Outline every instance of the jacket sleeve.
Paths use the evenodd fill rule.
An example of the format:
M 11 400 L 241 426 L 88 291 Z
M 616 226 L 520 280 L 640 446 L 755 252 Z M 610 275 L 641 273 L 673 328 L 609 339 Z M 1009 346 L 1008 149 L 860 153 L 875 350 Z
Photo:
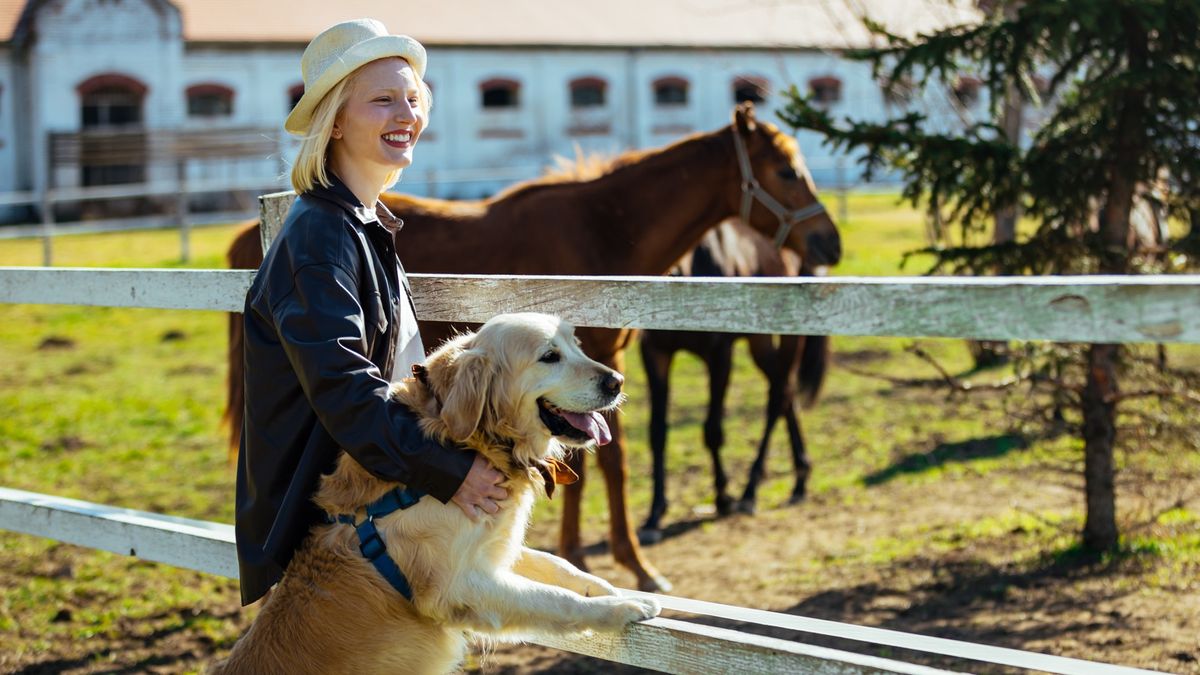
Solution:
M 273 303 L 271 310 L 283 348 L 316 415 L 333 439 L 367 470 L 381 479 L 405 483 L 423 490 L 443 502 L 448 502 L 466 477 L 474 458 L 472 452 L 446 448 L 424 435 L 412 410 L 388 397 L 389 383 L 382 377 L 376 365 L 367 358 L 365 319 L 352 274 L 335 263 L 308 264 L 294 270 L 292 289 Z

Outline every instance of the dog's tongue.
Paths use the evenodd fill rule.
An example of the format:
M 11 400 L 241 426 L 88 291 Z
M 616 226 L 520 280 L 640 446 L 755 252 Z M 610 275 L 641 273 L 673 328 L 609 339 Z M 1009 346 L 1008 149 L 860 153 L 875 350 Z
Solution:
M 582 413 L 576 413 L 564 411 L 558 413 L 574 427 L 586 433 L 596 444 L 601 446 L 609 443 L 612 439 L 611 433 L 606 420 L 599 412 Z

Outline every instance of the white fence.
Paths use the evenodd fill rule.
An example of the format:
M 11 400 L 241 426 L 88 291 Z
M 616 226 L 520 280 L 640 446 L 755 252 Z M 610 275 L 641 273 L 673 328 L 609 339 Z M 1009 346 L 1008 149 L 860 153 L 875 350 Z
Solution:
M 418 311 L 427 320 L 482 322 L 499 312 L 534 310 L 558 314 L 578 325 L 771 333 L 958 337 L 982 339 L 1044 339 L 1081 342 L 1200 342 L 1200 276 L 1013 278 L 874 278 L 736 279 L 435 276 L 411 274 Z M 615 636 L 581 636 L 539 640 L 540 644 L 632 665 L 677 673 L 727 672 L 910 673 L 943 672 L 920 666 L 668 618 L 655 618 Z M 0 488 L 0 527 L 224 576 L 237 576 L 232 526 Z M 0 268 L 0 302 L 240 311 L 252 271 Z M 658 595 L 667 610 L 947 656 L 964 660 L 1058 673 L 1099 675 L 1150 671 Z

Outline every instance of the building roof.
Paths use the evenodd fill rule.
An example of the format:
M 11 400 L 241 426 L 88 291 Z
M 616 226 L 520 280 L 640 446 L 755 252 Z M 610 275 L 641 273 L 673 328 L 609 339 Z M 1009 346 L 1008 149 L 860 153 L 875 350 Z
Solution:
M 306 43 L 316 34 L 337 21 L 365 17 L 379 18 L 392 32 L 410 34 L 427 45 L 736 48 L 800 48 L 833 49 L 868 45 L 870 38 L 858 17 L 865 14 L 900 34 L 912 35 L 946 25 L 972 22 L 978 14 L 967 0 L 603 0 L 507 0 L 502 4 L 489 0 L 438 0 L 421 5 L 367 0 L 173 0 L 182 13 L 184 37 L 190 42 Z M 12 40 L 25 0 L 0 0 L 0 42 Z

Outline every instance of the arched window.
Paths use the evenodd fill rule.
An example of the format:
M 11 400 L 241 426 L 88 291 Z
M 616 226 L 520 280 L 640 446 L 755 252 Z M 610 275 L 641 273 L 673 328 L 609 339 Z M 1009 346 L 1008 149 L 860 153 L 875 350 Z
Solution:
M 288 96 L 289 104 L 288 108 L 289 112 L 296 107 L 304 92 L 304 83 L 298 83 L 289 87 L 287 94 Z
M 964 76 L 959 78 L 954 84 L 952 91 L 954 98 L 964 107 L 971 108 L 979 101 L 981 85 L 981 81 L 977 78 L 968 76 Z
M 688 102 L 689 84 L 687 80 L 681 77 L 673 76 L 668 76 L 657 79 L 652 83 L 655 106 L 685 106 Z
M 515 108 L 519 106 L 519 98 L 520 84 L 514 80 L 497 78 L 482 82 L 479 86 L 481 94 L 481 106 L 486 109 L 496 109 Z
M 599 107 L 605 105 L 607 84 L 603 79 L 592 77 L 576 78 L 569 83 L 571 108 Z
M 212 83 L 203 83 L 190 86 L 186 89 L 188 116 L 199 118 L 218 118 L 231 116 L 233 111 L 234 90 L 223 85 Z
M 809 82 L 809 90 L 811 99 L 814 103 L 828 105 L 836 103 L 841 100 L 841 95 L 842 83 L 838 78 L 831 76 L 824 76 L 811 79 Z
M 142 82 L 130 77 L 113 73 L 108 73 L 91 77 L 75 87 L 81 98 L 81 124 L 82 128 L 125 126 L 134 126 L 142 123 L 142 105 L 148 88 Z
M 734 102 L 739 103 L 747 101 L 757 104 L 759 104 L 765 101 L 769 87 L 767 80 L 758 77 L 742 76 L 734 79 L 732 87 Z

